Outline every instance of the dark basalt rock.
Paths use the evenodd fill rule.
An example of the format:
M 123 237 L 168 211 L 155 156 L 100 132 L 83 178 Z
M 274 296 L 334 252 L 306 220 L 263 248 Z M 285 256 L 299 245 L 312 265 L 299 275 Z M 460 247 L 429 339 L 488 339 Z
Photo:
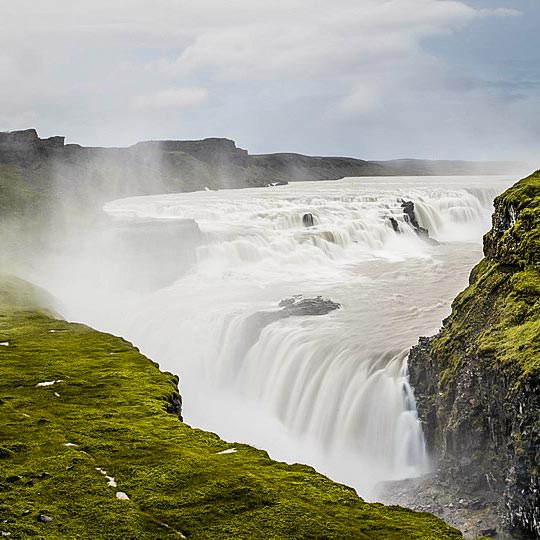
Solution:
M 318 296 L 314 298 L 305 298 L 301 295 L 294 296 L 280 301 L 278 305 L 282 309 L 275 311 L 263 311 L 255 313 L 248 317 L 244 329 L 244 338 L 238 352 L 240 356 L 244 355 L 255 344 L 264 328 L 269 325 L 279 320 L 291 317 L 306 316 L 320 316 L 325 315 L 341 307 L 341 305 L 328 299 Z
M 477 540 L 484 535 L 483 531 L 496 531 L 496 539 L 501 540 L 515 540 L 515 536 L 502 530 L 498 525 L 500 518 L 496 510 L 496 506 L 486 502 L 486 498 L 472 498 L 464 497 L 454 490 L 451 484 L 436 474 L 430 473 L 421 477 L 385 482 L 379 486 L 378 497 L 387 504 L 403 506 L 414 510 L 433 513 L 463 533 L 465 540 Z M 488 498 L 493 493 L 487 493 Z
M 280 318 L 286 318 L 292 316 L 316 316 L 325 315 L 341 307 L 339 304 L 328 299 L 324 299 L 321 295 L 314 298 L 304 298 L 300 295 L 286 299 L 282 300 L 278 305 L 284 309 L 277 312 Z
M 437 246 L 440 243 L 435 240 L 436 239 L 430 238 L 428 229 L 421 227 L 418 221 L 415 210 L 415 206 L 413 201 L 409 201 L 401 200 L 401 206 L 403 210 L 405 221 L 411 225 L 418 236 L 427 242 Z
M 339 304 L 328 299 L 324 299 L 321 295 L 314 298 L 305 298 L 301 295 L 296 295 L 283 300 L 278 305 L 283 309 L 276 311 L 259 312 L 252 315 L 249 319 L 252 323 L 254 327 L 260 330 L 269 324 L 278 320 L 296 316 L 318 316 L 325 315 L 341 307 Z
M 414 202 L 410 201 L 406 201 L 402 200 L 401 206 L 403 209 L 404 216 L 406 221 L 411 224 L 412 227 L 416 230 L 421 228 L 417 219 L 415 211 L 415 207 Z
M 180 421 L 183 421 L 182 412 L 182 398 L 179 392 L 177 391 L 166 397 L 166 401 L 165 410 L 169 413 L 174 415 L 178 417 Z M 178 388 L 179 381 L 179 377 L 175 375 L 171 377 Z
M 314 225 L 314 219 L 312 214 L 311 213 L 307 213 L 303 215 L 302 221 L 304 226 L 307 227 L 313 227 Z
M 422 421 L 428 449 L 438 462 L 436 480 L 439 491 L 452 493 L 455 501 L 463 498 L 475 500 L 477 505 L 497 517 L 491 530 L 496 530 L 501 538 L 523 539 L 538 538 L 540 519 L 540 482 L 536 472 L 540 456 L 538 444 L 540 434 L 538 413 L 540 409 L 539 380 L 530 383 L 520 392 L 515 392 L 519 375 L 509 376 L 495 366 L 489 366 L 476 355 L 465 356 L 449 388 L 440 385 L 447 375 L 439 352 L 433 352 L 434 338 L 421 338 L 419 345 L 413 348 L 409 356 L 409 369 L 410 379 L 415 391 L 419 416 Z
M 388 218 L 395 233 L 401 233 L 401 229 L 400 229 L 398 221 L 393 217 L 390 217 Z

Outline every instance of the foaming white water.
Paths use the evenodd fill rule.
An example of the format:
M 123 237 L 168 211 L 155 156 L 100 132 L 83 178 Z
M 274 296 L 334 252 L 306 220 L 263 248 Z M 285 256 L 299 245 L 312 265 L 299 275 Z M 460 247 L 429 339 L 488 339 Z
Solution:
M 368 498 L 377 482 L 421 474 L 429 468 L 412 392 L 405 371 L 406 352 L 419 336 L 434 332 L 480 253 L 481 236 L 489 227 L 492 199 L 510 183 L 507 179 L 481 177 L 435 178 L 346 179 L 341 181 L 301 183 L 276 188 L 193 193 L 128 199 L 107 204 L 105 210 L 117 220 L 140 225 L 141 219 L 164 225 L 192 219 L 200 232 L 195 242 L 193 229 L 184 230 L 170 249 L 160 256 L 167 260 L 193 240 L 193 263 L 188 270 L 179 268 L 175 280 L 155 291 L 130 291 L 117 280 L 89 284 L 87 271 L 84 284 L 66 280 L 58 264 L 46 285 L 64 301 L 66 315 L 127 337 L 166 369 L 180 374 L 185 418 L 191 424 L 218 432 L 224 438 L 248 442 L 266 449 L 277 459 L 310 463 L 333 478 L 355 487 Z M 312 297 L 319 295 L 339 303 L 342 307 L 325 315 L 272 319 L 281 300 L 297 294 Z M 418 220 L 441 245 L 432 245 L 420 240 L 404 216 L 401 200 L 414 201 Z M 120 265 L 123 279 L 137 271 L 137 265 Z M 313 214 L 314 227 L 306 228 L 301 221 L 305 213 Z M 159 255 L 152 268 L 159 274 L 161 263 Z M 145 248 L 141 244 L 138 256 L 145 261 Z

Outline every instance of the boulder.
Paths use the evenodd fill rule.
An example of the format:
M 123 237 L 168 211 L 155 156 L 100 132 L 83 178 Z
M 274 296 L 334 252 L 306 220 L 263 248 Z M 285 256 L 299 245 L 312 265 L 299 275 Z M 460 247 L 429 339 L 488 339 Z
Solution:
M 314 219 L 312 214 L 311 213 L 307 213 L 303 215 L 302 221 L 304 226 L 307 227 L 313 227 L 314 225 Z

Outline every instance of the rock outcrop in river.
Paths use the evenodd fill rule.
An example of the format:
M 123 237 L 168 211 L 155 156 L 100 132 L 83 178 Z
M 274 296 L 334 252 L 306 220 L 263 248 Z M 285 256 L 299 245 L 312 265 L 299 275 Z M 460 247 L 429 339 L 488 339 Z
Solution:
M 496 199 L 492 230 L 484 237 L 484 258 L 471 273 L 469 287 L 454 300 L 450 316 L 439 333 L 431 338 L 422 338 L 409 355 L 410 379 L 416 395 L 419 414 L 423 422 L 428 445 L 439 461 L 438 479 L 454 492 L 456 500 L 462 497 L 476 500 L 478 504 L 494 511 L 499 515 L 498 529 L 510 529 L 512 538 L 540 537 L 540 171 L 519 182 Z

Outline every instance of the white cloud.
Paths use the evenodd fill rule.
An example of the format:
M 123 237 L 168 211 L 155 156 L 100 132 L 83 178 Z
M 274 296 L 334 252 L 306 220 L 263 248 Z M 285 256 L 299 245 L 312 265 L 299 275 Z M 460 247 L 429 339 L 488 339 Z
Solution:
M 172 88 L 159 91 L 150 95 L 141 95 L 133 97 L 132 105 L 135 109 L 144 110 L 169 109 L 190 109 L 198 107 L 205 103 L 208 98 L 208 91 L 204 88 Z
M 323 0 L 141 0 L 95 0 L 86 3 L 69 0 L 0 0 L 0 71 L 3 77 L 0 93 L 0 129 L 16 129 L 31 122 L 45 134 L 65 133 L 71 141 L 87 144 L 126 144 L 150 137 L 246 136 L 240 143 L 252 148 L 256 140 L 260 151 L 274 146 L 275 139 L 294 150 L 292 142 L 302 148 L 305 141 L 323 137 L 332 130 L 337 141 L 354 124 L 364 134 L 366 121 L 381 133 L 400 116 L 417 118 L 420 131 L 426 93 L 434 102 L 428 120 L 436 118 L 436 111 L 446 118 L 458 118 L 465 92 L 449 85 L 447 80 L 471 77 L 443 61 L 453 33 L 462 32 L 464 38 L 471 22 L 480 22 L 474 29 L 486 32 L 492 18 L 498 18 L 498 33 L 503 20 L 520 15 L 507 0 L 489 9 L 473 8 L 467 0 Z M 492 77 L 503 78 L 503 71 L 494 55 Z M 436 53 L 429 40 L 436 36 L 443 36 Z M 487 87 L 476 86 L 475 93 L 485 95 Z M 489 73 L 475 73 L 474 77 L 490 79 Z
M 366 63 L 404 57 L 418 53 L 421 41 L 426 37 L 455 29 L 475 18 L 479 13 L 462 2 L 433 0 L 393 0 L 389 1 L 371 0 L 344 0 L 331 6 L 322 2 L 292 2 L 289 10 L 284 13 L 281 2 L 270 3 L 262 16 L 247 17 L 243 10 L 240 16 L 207 26 L 201 25 L 193 35 L 189 44 L 176 56 L 163 57 L 147 64 L 158 72 L 186 74 L 208 70 L 216 76 L 224 79 L 267 78 L 284 75 L 293 78 L 313 77 L 358 68 Z M 226 7 L 234 10 L 234 2 Z
M 496 8 L 492 9 L 481 9 L 480 14 L 484 16 L 508 17 L 512 17 L 521 16 L 522 12 L 516 9 L 508 8 Z
M 365 81 L 362 83 L 358 84 L 345 95 L 343 99 L 339 102 L 338 109 L 338 113 L 346 115 L 365 116 L 375 115 L 380 113 L 384 103 L 386 96 L 381 85 L 376 82 L 370 81 Z

